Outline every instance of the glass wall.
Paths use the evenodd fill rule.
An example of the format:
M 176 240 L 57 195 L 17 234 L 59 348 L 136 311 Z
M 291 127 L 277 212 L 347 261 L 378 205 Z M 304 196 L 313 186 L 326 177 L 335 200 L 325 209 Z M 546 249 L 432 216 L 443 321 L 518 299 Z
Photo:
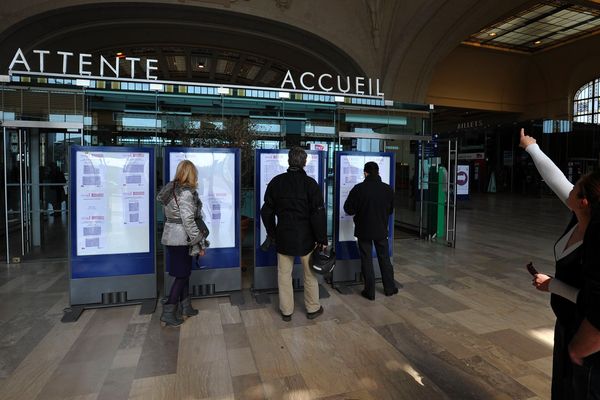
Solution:
M 344 150 L 371 151 L 395 151 L 397 170 L 396 188 L 402 207 L 409 210 L 409 199 L 414 198 L 410 181 L 415 172 L 415 144 L 419 136 L 430 133 L 428 107 L 385 103 L 383 99 L 365 98 L 339 98 L 322 94 L 288 93 L 267 89 L 218 88 L 205 86 L 157 85 L 126 82 L 89 81 L 85 87 L 74 87 L 74 81 L 29 78 L 29 81 L 0 86 L 0 115 L 3 120 L 17 120 L 83 123 L 83 138 L 80 133 L 61 131 L 39 131 L 40 163 L 48 162 L 68 175 L 64 161 L 69 143 L 104 146 L 152 146 L 157 148 L 157 183 L 161 186 L 163 178 L 161 148 L 171 146 L 237 147 L 242 148 L 242 173 L 243 199 L 252 199 L 254 148 L 289 148 L 295 145 L 327 151 L 328 186 L 333 188 L 334 152 Z M 242 208 L 246 216 L 254 217 L 253 201 L 243 200 Z M 415 224 L 415 216 L 404 211 L 397 213 L 398 218 Z M 351 139 L 342 137 L 339 132 L 353 132 L 361 137 Z M 393 135 L 394 139 L 372 138 L 378 134 Z M 51 189 L 42 188 L 42 197 Z M 62 206 L 51 203 L 53 210 Z M 48 210 L 45 200 L 42 209 Z

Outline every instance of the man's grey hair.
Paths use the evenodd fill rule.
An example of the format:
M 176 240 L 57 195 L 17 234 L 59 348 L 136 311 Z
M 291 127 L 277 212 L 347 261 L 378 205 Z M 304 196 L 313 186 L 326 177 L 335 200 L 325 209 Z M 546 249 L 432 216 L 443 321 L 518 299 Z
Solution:
M 288 155 L 288 163 L 290 167 L 304 168 L 306 164 L 307 154 L 305 150 L 300 147 L 296 147 L 291 148 Z

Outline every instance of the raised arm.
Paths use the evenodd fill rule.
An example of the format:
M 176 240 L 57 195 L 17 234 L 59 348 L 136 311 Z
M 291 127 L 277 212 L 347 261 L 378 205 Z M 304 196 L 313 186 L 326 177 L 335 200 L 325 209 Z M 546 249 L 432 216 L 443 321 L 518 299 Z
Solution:
M 573 185 L 566 177 L 560 169 L 553 163 L 551 159 L 544 154 L 537 144 L 534 138 L 525 134 L 522 127 L 520 134 L 520 146 L 530 154 L 538 171 L 546 183 L 550 188 L 565 205 L 569 194 L 573 187 Z

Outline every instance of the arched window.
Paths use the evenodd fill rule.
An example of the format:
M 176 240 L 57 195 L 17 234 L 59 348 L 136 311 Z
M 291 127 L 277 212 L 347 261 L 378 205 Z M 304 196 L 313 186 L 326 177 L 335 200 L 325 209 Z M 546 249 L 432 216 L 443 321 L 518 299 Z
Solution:
M 576 93 L 574 99 L 574 105 L 573 110 L 574 122 L 595 123 L 600 123 L 599 115 L 600 115 L 599 105 L 600 91 L 600 78 L 591 81 L 581 87 Z

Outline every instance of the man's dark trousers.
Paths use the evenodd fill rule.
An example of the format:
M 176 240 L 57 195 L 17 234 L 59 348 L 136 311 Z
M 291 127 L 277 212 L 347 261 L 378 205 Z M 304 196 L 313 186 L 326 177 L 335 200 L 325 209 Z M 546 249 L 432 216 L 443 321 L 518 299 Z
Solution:
M 396 287 L 393 275 L 393 268 L 389 256 L 389 244 L 387 238 L 375 240 L 358 238 L 358 246 L 361 259 L 361 267 L 363 276 L 365 283 L 365 291 L 367 296 L 371 298 L 375 297 L 375 277 L 372 259 L 372 246 L 375 246 L 378 262 L 380 267 L 385 294 L 392 294 Z

